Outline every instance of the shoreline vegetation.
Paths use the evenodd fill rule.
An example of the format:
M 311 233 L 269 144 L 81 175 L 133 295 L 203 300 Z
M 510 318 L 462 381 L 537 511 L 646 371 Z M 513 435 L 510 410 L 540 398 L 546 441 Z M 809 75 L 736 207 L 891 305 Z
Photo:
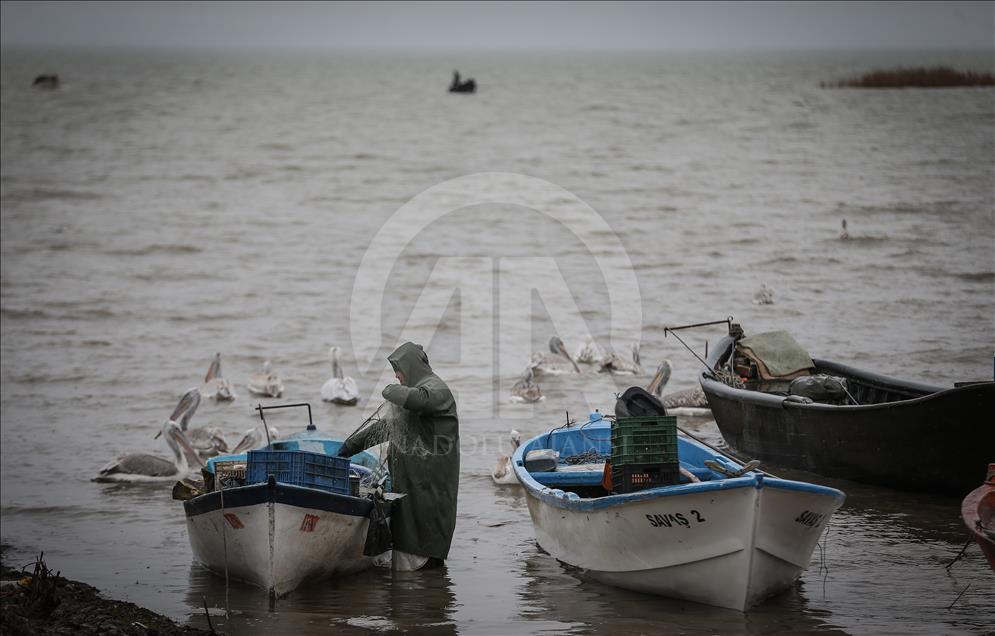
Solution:
M 2 588 L 0 592 L 0 634 L 7 636 L 49 635 L 118 636 L 199 636 L 216 633 L 189 626 L 180 625 L 166 617 L 132 603 L 105 598 L 96 588 L 81 582 L 69 580 L 48 569 L 41 554 L 35 561 L 21 568 L 11 567 L 6 555 L 2 555 Z
M 820 82 L 820 88 L 940 88 L 962 87 L 995 86 L 995 76 L 989 73 L 965 72 L 958 71 L 949 67 L 939 66 L 935 67 L 901 68 L 871 71 L 861 76 L 841 80 Z

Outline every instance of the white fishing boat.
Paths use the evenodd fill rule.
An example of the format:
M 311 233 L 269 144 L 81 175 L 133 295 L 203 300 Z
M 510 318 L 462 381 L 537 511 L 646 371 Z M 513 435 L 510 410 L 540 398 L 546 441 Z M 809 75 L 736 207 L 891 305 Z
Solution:
M 309 427 L 307 431 L 273 442 L 260 451 L 215 457 L 208 462 L 209 479 L 205 485 L 206 492 L 183 501 L 193 557 L 215 573 L 268 590 L 271 604 L 306 581 L 356 573 L 374 565 L 377 555 L 369 553 L 367 541 L 371 523 L 388 522 L 389 502 L 365 487 L 376 474 L 380 462 L 371 454 L 363 451 L 350 459 L 335 457 L 341 443 Z M 363 490 L 357 493 L 355 481 L 366 479 Z
M 683 483 L 648 488 L 625 494 L 612 494 L 602 485 L 605 459 L 611 456 L 611 425 L 596 412 L 585 425 L 556 429 L 538 436 L 519 447 L 513 457 L 513 468 L 525 492 L 538 545 L 559 561 L 583 569 L 594 580 L 627 589 L 743 611 L 791 585 L 807 567 L 814 549 L 833 512 L 841 506 L 846 496 L 838 490 L 813 484 L 775 478 L 729 458 L 694 439 L 679 436 L 677 447 Z M 524 461 L 531 450 L 555 450 L 561 459 L 553 471 L 529 472 Z

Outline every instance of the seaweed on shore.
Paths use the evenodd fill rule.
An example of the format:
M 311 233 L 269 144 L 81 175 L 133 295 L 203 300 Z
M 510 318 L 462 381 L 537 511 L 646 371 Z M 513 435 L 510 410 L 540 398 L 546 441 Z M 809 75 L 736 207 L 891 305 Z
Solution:
M 995 76 L 989 73 L 981 73 L 970 71 L 964 72 L 942 66 L 933 67 L 903 68 L 871 71 L 859 77 L 820 83 L 821 88 L 937 88 L 991 86 L 995 85 Z

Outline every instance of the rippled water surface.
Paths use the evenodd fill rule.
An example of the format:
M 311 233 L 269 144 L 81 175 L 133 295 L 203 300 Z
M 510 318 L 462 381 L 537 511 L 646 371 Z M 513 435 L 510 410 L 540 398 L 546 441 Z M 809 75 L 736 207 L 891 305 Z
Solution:
M 976 546 L 945 570 L 966 539 L 957 499 L 902 493 L 793 472 L 791 476 L 839 487 L 849 495 L 797 587 L 746 614 L 606 588 L 539 551 L 520 489 L 494 486 L 488 475 L 513 426 L 529 437 L 593 407 L 611 411 L 617 384 L 594 374 L 542 382 L 547 399 L 534 408 L 508 403 L 508 389 L 528 358 L 557 329 L 572 349 L 582 337 L 556 320 L 577 315 L 600 342 L 609 336 L 608 292 L 591 255 L 619 256 L 616 235 L 636 274 L 642 314 L 642 359 L 647 372 L 666 356 L 675 364 L 670 389 L 693 386 L 696 363 L 662 326 L 734 316 L 750 332 L 787 328 L 815 355 L 906 378 L 942 384 L 991 377 L 995 327 L 995 105 L 991 89 L 868 91 L 819 89 L 819 82 L 882 66 L 945 63 L 992 72 L 991 54 L 512 55 L 434 56 L 4 51 L 2 66 L 2 537 L 16 562 L 44 550 L 51 566 L 117 596 L 203 626 L 203 598 L 218 611 L 225 606 L 225 583 L 192 563 L 181 506 L 169 498 L 169 485 L 96 484 L 88 480 L 116 453 L 132 450 L 168 453 L 152 436 L 184 390 L 199 383 L 215 350 L 241 395 L 233 404 L 202 403 L 193 423 L 220 425 L 233 434 L 255 425 L 245 381 L 268 358 L 287 386 L 284 400 L 314 402 L 319 428 L 345 436 L 379 398 L 385 355 L 405 330 L 427 344 L 434 365 L 459 394 L 463 445 L 458 527 L 446 569 L 408 576 L 380 570 L 299 590 L 267 613 L 264 593 L 236 584 L 229 590 L 230 633 L 323 633 L 328 629 L 506 633 L 784 632 L 961 633 L 995 629 L 993 577 Z M 417 194 L 444 181 L 483 172 L 513 173 L 554 183 L 592 207 L 611 228 L 569 228 L 528 207 L 493 204 L 464 207 L 417 231 L 398 256 L 372 253 L 390 266 L 379 355 L 371 366 L 354 354 L 349 318 L 353 285 L 367 246 L 392 214 Z M 509 352 L 487 302 L 505 279 L 526 290 L 521 324 L 532 333 L 529 347 Z M 523 257 L 553 257 L 576 309 L 531 292 L 531 281 L 503 275 Z M 325 351 L 335 343 L 363 393 L 359 409 L 321 404 L 318 390 L 331 373 Z M 469 257 L 467 273 L 451 282 L 461 293 L 422 293 L 441 257 Z M 479 80 L 477 95 L 449 95 L 444 90 L 453 66 Z M 681 425 L 715 443 L 722 441 L 713 421 L 698 417 Z M 32 90 L 32 78 L 57 71 L 63 83 L 57 91 Z M 507 184 L 508 174 L 476 181 L 480 200 Z M 762 282 L 774 289 L 774 305 L 751 303 Z M 273 421 L 285 431 L 301 425 L 298 417 L 282 414 Z M 716 330 L 689 334 L 695 347 L 722 335 Z M 469 275 L 483 262 L 494 280 Z M 843 217 L 853 239 L 837 239 Z M 570 197 L 542 201 L 555 211 Z

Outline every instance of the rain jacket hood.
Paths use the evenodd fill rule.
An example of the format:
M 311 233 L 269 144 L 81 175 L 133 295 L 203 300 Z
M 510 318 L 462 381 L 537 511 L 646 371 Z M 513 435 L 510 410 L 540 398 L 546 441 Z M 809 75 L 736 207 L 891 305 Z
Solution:
M 434 374 L 428 362 L 428 357 L 421 345 L 407 342 L 397 348 L 388 358 L 394 370 L 403 374 L 405 380 L 403 384 L 408 387 L 417 386 L 419 382 L 428 376 Z

